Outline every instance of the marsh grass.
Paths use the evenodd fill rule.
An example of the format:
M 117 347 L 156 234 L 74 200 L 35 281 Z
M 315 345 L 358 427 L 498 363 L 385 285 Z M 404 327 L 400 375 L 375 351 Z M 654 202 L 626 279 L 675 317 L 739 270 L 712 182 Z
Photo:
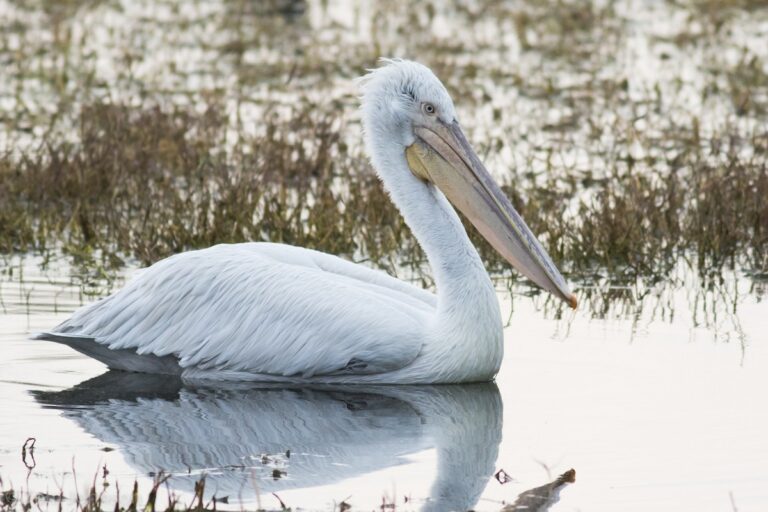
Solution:
M 215 511 L 222 508 L 229 509 L 229 497 L 219 498 L 212 496 L 206 499 L 206 480 L 203 475 L 194 483 L 194 491 L 189 499 L 184 499 L 172 491 L 167 482 L 173 476 L 161 473 L 155 476 L 151 487 L 145 496 L 140 493 L 138 482 L 134 481 L 131 489 L 129 502 L 121 504 L 119 483 L 115 483 L 116 488 L 114 492 L 117 498 L 112 499 L 111 483 L 106 479 L 109 472 L 104 466 L 103 476 L 95 475 L 86 495 L 82 497 L 78 494 L 71 498 L 65 496 L 63 490 L 56 494 L 12 489 L 4 489 L 0 478 L 0 511 L 4 512 L 36 510 L 67 510 L 77 512 L 101 512 L 105 510 L 114 510 L 114 512 L 153 512 L 157 511 L 174 512 L 202 512 Z M 267 512 L 261 508 L 252 508 L 253 512 Z M 166 500 L 160 502 L 159 495 L 164 492 Z M 236 509 L 242 511 L 246 510 L 242 505 Z M 291 510 L 284 506 L 280 510 Z
M 4 252 L 46 251 L 60 246 L 74 258 L 86 259 L 97 253 L 107 267 L 119 267 L 127 256 L 147 265 L 173 253 L 217 244 L 262 240 L 306 246 L 391 268 L 397 260 L 421 269 L 425 258 L 358 147 L 352 150 L 342 137 L 344 119 L 313 104 L 298 107 L 285 117 L 267 113 L 261 135 L 242 136 L 234 147 L 223 149 L 227 123 L 215 103 L 200 114 L 178 108 L 167 112 L 157 106 L 135 108 L 119 104 L 98 103 L 82 107 L 78 123 L 80 144 L 50 141 L 38 150 L 18 157 L 7 153 L 0 161 L 0 248 Z M 604 178 L 591 180 L 587 177 L 546 178 L 543 185 L 538 176 L 514 175 L 503 187 L 555 259 L 573 276 L 587 276 L 602 272 L 618 277 L 654 276 L 667 273 L 681 257 L 690 258 L 699 271 L 726 266 L 765 269 L 768 264 L 768 172 L 764 153 L 741 158 L 743 147 L 758 148 L 760 141 L 735 139 L 702 141 L 680 140 L 683 149 L 668 162 L 619 160 Z M 468 229 L 491 270 L 502 273 L 507 266 L 468 224 Z
M 45 251 L 53 242 L 61 241 L 65 251 L 76 257 L 100 252 L 108 262 L 119 265 L 124 254 L 147 264 L 179 251 L 216 244 L 263 240 L 314 247 L 349 255 L 359 252 L 361 243 L 373 248 L 375 238 L 385 246 L 375 257 L 394 250 L 403 229 L 372 173 L 361 158 L 351 156 L 339 136 L 337 119 L 308 107 L 284 122 L 269 113 L 263 135 L 245 139 L 233 151 L 223 152 L 219 146 L 226 128 L 214 105 L 200 116 L 184 111 L 163 112 L 159 108 L 135 109 L 121 105 L 99 104 L 83 107 L 79 124 L 80 144 L 47 145 L 40 151 L 17 160 L 7 155 L 0 164 L 3 229 L 2 251 Z M 389 227 L 382 238 L 364 222 Z

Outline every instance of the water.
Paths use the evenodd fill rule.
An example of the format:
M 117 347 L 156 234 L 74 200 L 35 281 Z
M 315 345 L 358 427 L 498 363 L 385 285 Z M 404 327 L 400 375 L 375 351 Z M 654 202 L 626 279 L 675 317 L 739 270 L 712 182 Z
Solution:
M 196 479 L 206 474 L 206 498 L 224 498 L 233 506 L 280 508 L 278 498 L 295 509 L 330 510 L 343 501 L 363 510 L 379 507 L 384 499 L 402 510 L 499 510 L 525 490 L 544 484 L 572 467 L 576 470 L 576 483 L 564 486 L 550 510 L 729 510 L 734 502 L 739 511 L 764 510 L 768 501 L 768 410 L 761 395 L 768 385 L 765 301 L 747 290 L 744 278 L 724 285 L 736 299 L 730 305 L 698 296 L 697 289 L 676 288 L 664 299 L 637 309 L 633 321 L 620 312 L 597 315 L 587 307 L 558 319 L 544 313 L 539 298 L 498 290 L 505 316 L 515 304 L 505 331 L 506 356 L 495 384 L 456 386 L 294 388 L 232 385 L 215 388 L 188 386 L 174 379 L 107 371 L 102 365 L 58 344 L 29 340 L 28 334 L 54 325 L 85 299 L 82 289 L 106 291 L 101 281 L 72 279 L 65 264 L 54 262 L 42 273 L 37 260 L 13 261 L 0 289 L 4 313 L 0 318 L 0 473 L 5 487 L 57 495 L 62 488 L 68 501 L 86 494 L 95 477 L 98 490 L 106 480 L 104 502 L 113 503 L 119 484 L 121 504 L 129 503 L 132 480 L 138 479 L 143 501 L 159 471 L 169 472 L 168 489 L 190 503 Z M 35 437 L 34 459 L 22 459 L 21 448 L 27 438 Z M 503 485 L 493 476 L 501 469 L 514 480 Z

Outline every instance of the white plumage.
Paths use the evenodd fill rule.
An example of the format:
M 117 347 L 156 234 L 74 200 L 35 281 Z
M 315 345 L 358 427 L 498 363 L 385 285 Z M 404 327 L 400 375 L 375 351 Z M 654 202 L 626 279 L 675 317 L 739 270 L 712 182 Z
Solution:
M 483 184 L 488 195 L 474 201 L 505 222 L 503 236 L 488 238 L 513 256 L 510 260 L 536 281 L 540 265 L 553 267 L 557 291 L 568 290 L 543 251 L 522 222 L 497 201 L 482 180 L 469 185 L 423 174 L 429 171 L 442 172 L 447 160 L 429 160 L 432 149 L 419 134 L 432 125 L 438 134 L 458 129 L 453 102 L 443 86 L 427 67 L 408 61 L 390 61 L 361 80 L 366 149 L 379 176 L 428 256 L 437 285 L 437 296 L 384 274 L 317 251 L 269 243 L 222 245 L 172 256 L 144 270 L 114 295 L 76 311 L 71 318 L 40 338 L 63 342 L 118 369 L 182 374 L 185 378 L 282 381 L 397 383 L 442 383 L 492 380 L 502 360 L 502 324 L 493 286 L 456 213 L 438 186 L 461 208 L 472 204 L 459 193 L 476 194 Z M 482 166 L 459 132 L 451 149 L 436 151 L 468 176 Z M 423 162 L 413 164 L 405 152 L 421 147 Z

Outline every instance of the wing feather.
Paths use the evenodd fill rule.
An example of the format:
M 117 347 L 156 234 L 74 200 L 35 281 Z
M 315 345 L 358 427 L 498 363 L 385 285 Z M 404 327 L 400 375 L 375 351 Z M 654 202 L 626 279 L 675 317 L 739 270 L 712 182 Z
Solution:
M 121 290 L 113 295 L 77 311 L 53 332 L 89 337 L 112 350 L 131 349 L 141 355 L 176 356 L 181 367 L 226 375 L 260 374 L 307 378 L 343 372 L 365 374 L 393 371 L 410 364 L 420 352 L 426 326 L 434 313 L 435 296 L 386 275 L 319 252 L 276 244 L 253 243 L 217 246 L 170 257 L 142 271 Z

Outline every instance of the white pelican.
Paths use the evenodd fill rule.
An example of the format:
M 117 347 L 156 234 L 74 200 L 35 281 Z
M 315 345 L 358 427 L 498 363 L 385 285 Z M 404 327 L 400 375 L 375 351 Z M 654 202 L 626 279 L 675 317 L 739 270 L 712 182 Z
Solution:
M 79 309 L 68 320 L 38 338 L 61 342 L 116 369 L 144 372 L 177 373 L 188 379 L 380 383 L 447 383 L 491 381 L 503 360 L 502 323 L 494 287 L 450 202 L 465 214 L 494 248 L 525 276 L 575 307 L 576 301 L 556 267 L 475 154 L 460 128 L 452 100 L 441 82 L 426 66 L 406 60 L 388 60 L 362 79 L 362 116 L 366 148 L 375 170 L 429 258 L 437 289 L 436 295 L 381 273 L 317 251 L 271 243 L 222 245 L 172 256 L 145 269 L 114 295 Z

